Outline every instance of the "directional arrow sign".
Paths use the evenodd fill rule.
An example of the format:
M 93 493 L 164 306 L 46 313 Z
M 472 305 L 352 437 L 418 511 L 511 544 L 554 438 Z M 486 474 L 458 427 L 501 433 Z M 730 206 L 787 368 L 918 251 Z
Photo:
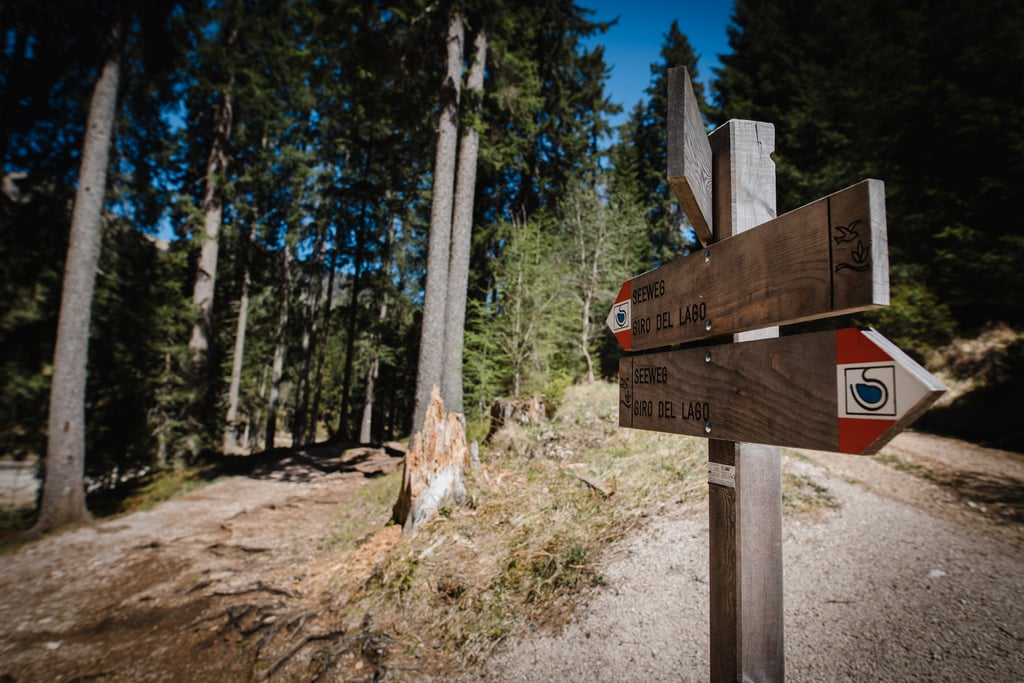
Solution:
M 708 346 L 629 356 L 620 359 L 620 426 L 738 441 L 859 454 L 873 454 L 920 415 L 946 390 L 943 384 L 874 330 L 847 329 L 739 343 Z
M 880 180 L 867 180 L 623 283 L 606 323 L 625 350 L 646 350 L 726 334 L 832 316 L 889 305 L 889 288 L 884 186 Z

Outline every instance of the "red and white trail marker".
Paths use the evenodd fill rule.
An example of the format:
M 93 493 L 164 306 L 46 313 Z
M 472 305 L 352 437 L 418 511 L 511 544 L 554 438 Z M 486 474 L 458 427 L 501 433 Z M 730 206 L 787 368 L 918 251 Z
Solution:
M 620 344 L 623 349 L 630 349 L 632 345 L 631 322 L 631 281 L 627 281 L 623 284 L 606 320 L 607 325 Z
M 845 329 L 836 331 L 836 370 L 838 437 L 838 451 L 846 453 L 874 453 L 923 413 L 946 391 L 946 387 L 936 378 L 883 336 L 874 330 Z

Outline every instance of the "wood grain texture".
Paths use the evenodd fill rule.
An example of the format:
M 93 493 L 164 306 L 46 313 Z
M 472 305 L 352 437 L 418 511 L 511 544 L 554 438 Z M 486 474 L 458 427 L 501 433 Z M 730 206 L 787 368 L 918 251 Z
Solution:
M 711 524 L 709 556 L 711 611 L 711 681 L 783 681 L 784 673 L 781 528 L 781 455 L 779 447 L 713 439 L 709 440 L 709 461 L 735 465 L 735 489 L 726 489 L 709 483 L 709 520 Z M 776 217 L 775 166 L 771 156 L 775 148 L 774 126 L 769 123 L 731 120 L 710 135 L 713 156 L 713 221 L 716 240 L 726 240 Z M 734 335 L 734 341 L 745 345 L 761 338 L 768 344 L 778 333 L 777 327 Z M 742 292 L 735 280 L 740 272 L 733 272 L 730 284 Z M 732 528 L 713 522 L 717 520 L 731 520 Z
M 631 279 L 633 296 L 631 350 L 646 350 L 728 334 L 857 312 L 889 304 L 887 244 L 883 182 L 867 180 L 707 247 L 703 250 Z M 761 218 L 760 212 L 748 212 L 748 221 Z M 730 227 L 730 221 L 723 221 L 723 227 Z
M 620 358 L 620 426 L 718 439 L 837 451 L 838 445 L 835 332 L 829 331 L 780 338 L 673 350 Z
M 723 550 L 735 548 L 736 514 L 736 493 L 734 489 L 716 485 L 709 485 L 709 538 L 714 540 L 709 557 L 709 595 L 711 607 L 710 630 L 710 668 L 712 681 L 726 681 L 735 680 L 736 664 L 738 660 L 738 636 L 735 616 L 737 612 L 737 566 L 735 552 L 715 552 L 716 545 Z M 723 459 L 731 458 L 733 449 L 727 448 L 725 453 L 719 455 Z M 709 444 L 709 452 L 718 444 L 728 443 L 711 440 Z
M 713 184 L 713 224 L 715 228 L 714 239 L 719 241 L 743 232 L 776 217 L 775 166 L 771 156 L 775 150 L 775 127 L 770 123 L 742 120 L 731 120 L 711 133 L 709 139 L 713 156 L 712 172 Z
M 889 267 L 884 183 L 879 180 L 867 180 L 827 197 L 830 245 L 832 308 L 836 310 L 864 309 L 889 305 Z
M 667 172 L 668 182 L 701 243 L 708 244 L 713 236 L 712 213 L 712 152 L 690 76 L 686 67 L 668 69 Z

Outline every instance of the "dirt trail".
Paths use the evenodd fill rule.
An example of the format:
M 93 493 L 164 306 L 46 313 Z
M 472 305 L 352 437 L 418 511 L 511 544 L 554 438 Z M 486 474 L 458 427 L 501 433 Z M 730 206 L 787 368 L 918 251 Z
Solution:
M 329 542 L 339 523 L 338 506 L 368 481 L 365 474 L 398 464 L 386 454 L 320 451 L 298 455 L 254 476 L 230 478 L 150 510 L 67 531 L 0 556 L 0 681 L 82 680 L 143 681 L 308 680 L 310 660 L 271 669 L 306 637 L 337 635 L 328 597 L 337 590 L 338 555 Z M 1024 681 L 1024 524 L 1020 524 L 1024 457 L 908 432 L 873 459 L 818 453 L 786 454 L 785 468 L 826 488 L 839 507 L 784 520 L 784 539 L 787 671 L 790 680 L 874 681 Z M 669 508 L 608 554 L 602 571 L 606 580 L 562 631 L 509 640 L 492 660 L 464 677 L 468 680 L 705 681 L 708 674 L 707 524 L 705 507 Z M 353 655 L 331 671 L 332 680 L 370 680 L 376 635 L 367 630 L 351 636 Z M 391 669 L 397 679 L 413 676 Z
M 319 616 L 324 562 L 331 562 L 329 536 L 339 523 L 337 506 L 376 473 L 394 469 L 401 459 L 382 450 L 358 449 L 340 453 L 337 449 L 321 448 L 294 454 L 251 476 L 229 478 L 151 509 L 60 533 L 0 557 L 0 680 L 232 681 L 249 679 L 254 672 L 237 636 L 263 619 L 303 618 L 311 627 Z M 267 648 L 272 663 L 281 653 Z

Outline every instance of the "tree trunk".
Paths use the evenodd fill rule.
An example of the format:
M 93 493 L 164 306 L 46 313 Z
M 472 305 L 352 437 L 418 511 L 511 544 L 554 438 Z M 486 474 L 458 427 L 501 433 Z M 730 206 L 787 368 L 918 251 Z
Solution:
M 267 366 L 263 366 L 258 391 L 258 407 L 254 416 L 246 422 L 244 442 L 248 449 L 250 455 L 256 449 L 257 439 L 257 435 L 266 431 L 263 427 L 263 400 L 266 395 L 267 389 L 267 374 L 268 370 Z M 264 451 L 267 447 L 264 443 Z
M 365 236 L 362 223 L 365 219 L 365 204 L 360 219 L 360 224 L 356 232 L 356 248 L 350 298 L 350 314 L 346 340 L 346 349 L 342 388 L 342 401 L 336 436 L 339 440 L 346 441 L 350 436 L 348 429 L 348 417 L 351 406 L 351 389 L 359 308 L 358 307 L 358 296 L 361 285 L 361 276 Z
M 315 442 L 317 435 L 317 427 L 319 420 L 319 412 L 321 397 L 323 373 L 325 362 L 327 343 L 329 336 L 329 325 L 333 299 L 338 250 L 336 248 L 332 254 L 327 287 L 327 298 L 323 314 L 322 332 L 324 341 L 319 347 L 318 354 L 314 393 L 306 440 L 308 442 Z
M 388 296 L 386 287 L 380 287 L 381 297 L 378 318 L 378 323 L 371 336 L 371 357 L 367 375 L 363 411 L 360 427 L 359 443 L 365 444 L 372 442 L 372 419 L 376 397 L 376 386 L 379 376 L 381 331 L 386 321 L 388 310 Z M 382 249 L 382 258 L 380 271 L 384 278 L 389 278 L 392 264 L 393 245 L 395 237 L 395 222 L 393 218 L 388 221 L 389 228 Z
M 586 260 L 590 258 L 589 271 L 584 274 L 581 296 L 582 300 L 581 351 L 585 361 L 587 371 L 586 381 L 592 384 L 595 380 L 594 363 L 589 349 L 590 337 L 592 327 L 591 312 L 592 306 L 600 284 L 600 262 L 603 257 L 607 257 L 604 251 L 603 227 L 598 223 L 599 234 L 591 236 L 592 242 L 580 244 L 583 264 L 586 268 Z M 584 220 L 591 220 L 580 216 L 580 226 Z M 587 231 L 581 229 L 579 233 L 585 235 Z
M 435 157 L 425 290 L 412 429 L 414 433 L 420 429 L 426 414 L 433 389 L 441 387 L 445 325 L 445 298 L 447 294 L 447 285 L 458 130 L 458 111 L 461 81 L 464 28 L 461 12 L 451 11 L 447 34 L 446 73 L 441 89 L 440 100 L 441 104 Z
M 458 167 L 448 274 L 444 347 L 441 390 L 447 409 L 463 413 L 463 352 L 473 213 L 479 143 L 479 131 L 475 125 L 467 125 L 463 133 L 459 146 Z M 467 88 L 474 115 L 479 113 L 479 95 L 483 89 L 487 43 L 486 33 L 481 29 L 474 38 L 474 59 L 467 78 Z
M 243 268 L 241 288 L 238 309 L 238 316 L 228 396 L 228 405 L 223 442 L 223 449 L 225 453 L 231 453 L 237 448 L 238 440 L 238 410 L 241 376 L 243 364 L 249 302 L 249 292 L 251 281 L 250 267 L 248 255 L 251 230 L 244 237 L 242 243 L 242 254 Z
M 282 255 L 282 265 L 283 269 L 278 320 L 275 335 L 275 346 L 267 414 L 265 449 L 270 450 L 275 448 L 276 427 L 283 374 L 286 334 L 289 312 L 289 303 L 291 252 L 290 248 L 285 238 Z
M 372 421 L 373 409 L 376 398 L 376 384 L 379 374 L 380 356 L 377 352 L 372 355 L 367 374 L 364 405 L 360 427 L 359 444 L 368 444 L 372 442 Z M 381 306 L 382 316 L 386 313 L 386 304 Z
M 223 213 L 223 203 L 221 195 L 221 183 L 227 168 L 227 145 L 230 138 L 232 122 L 232 98 L 230 90 L 233 83 L 233 74 L 223 90 L 214 117 L 214 127 L 211 146 L 206 169 L 204 194 L 201 205 L 204 223 L 200 239 L 200 249 L 193 291 L 193 303 L 195 318 L 189 342 L 196 377 L 201 377 L 206 365 L 209 348 L 219 246 L 219 234 Z M 234 32 L 228 39 L 228 46 L 234 44 Z
M 592 384 L 595 380 L 594 365 L 592 357 L 589 351 L 591 320 L 590 321 L 591 298 L 589 293 L 584 297 L 582 317 L 581 342 L 581 350 L 585 360 L 586 368 L 586 381 Z
M 521 373 L 524 342 L 522 332 L 522 318 L 523 278 L 522 265 L 518 264 L 518 269 L 516 273 L 516 296 L 513 306 L 513 322 L 512 345 L 513 353 L 511 354 L 513 377 L 513 398 L 518 399 L 521 393 Z
M 39 517 L 30 534 L 37 535 L 62 524 L 88 520 L 84 488 L 85 442 L 85 397 L 91 309 L 101 242 L 101 220 L 119 83 L 120 55 L 115 51 L 105 62 L 95 84 L 90 103 L 66 258 L 50 395 L 46 471 Z M 120 39 L 120 25 L 114 25 L 111 36 Z
M 309 326 L 304 326 L 299 351 L 303 362 L 303 366 L 298 375 L 294 390 L 295 404 L 291 424 L 292 448 L 300 447 L 304 434 L 306 417 L 305 413 L 308 399 L 307 371 L 311 371 L 312 338 Z
M 310 399 L 312 388 L 313 360 L 316 353 L 318 340 L 319 309 L 321 304 L 324 280 L 323 268 L 325 261 L 326 235 L 318 236 L 314 266 L 316 273 L 310 286 L 315 290 L 309 294 L 309 323 L 304 330 L 302 340 L 303 366 L 299 381 L 299 387 L 292 439 L 293 448 L 299 445 L 306 439 Z

